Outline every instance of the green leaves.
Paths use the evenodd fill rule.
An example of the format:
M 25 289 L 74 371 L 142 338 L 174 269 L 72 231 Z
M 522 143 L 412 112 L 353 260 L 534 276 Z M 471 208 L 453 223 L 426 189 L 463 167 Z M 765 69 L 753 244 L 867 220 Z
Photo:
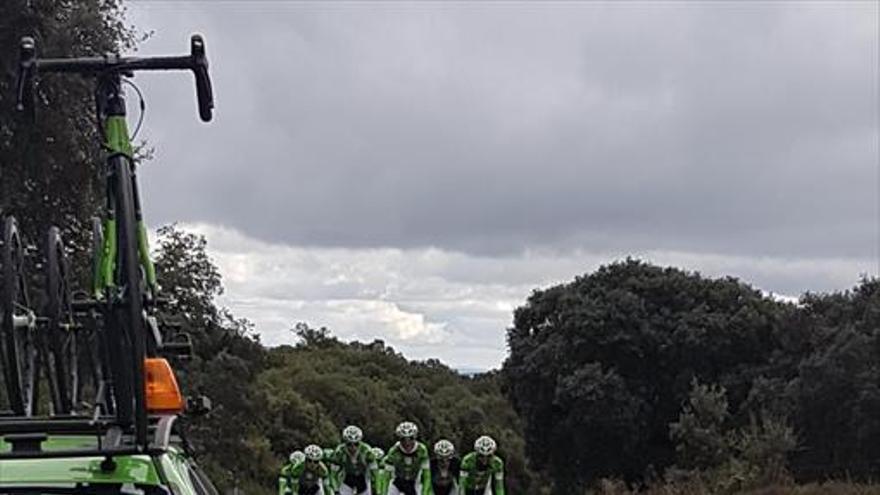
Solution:
M 863 460 L 880 458 L 880 385 L 880 281 L 866 279 L 850 292 L 823 295 L 806 294 L 799 306 L 777 302 L 733 278 L 707 279 L 695 273 L 628 260 L 603 267 L 570 283 L 535 291 L 514 314 L 514 325 L 507 333 L 511 352 L 503 370 L 506 393 L 526 423 L 527 450 L 534 465 L 547 471 L 560 494 L 605 475 L 640 480 L 646 471 L 672 466 L 700 469 L 715 467 L 742 480 L 776 476 L 786 465 L 801 476 L 820 477 L 866 465 Z
M 709 386 L 701 384 L 695 379 L 692 383 L 691 392 L 677 421 L 670 424 L 670 438 L 675 443 L 680 467 L 688 469 L 703 469 L 720 465 L 729 458 L 731 446 L 726 434 L 729 418 L 728 402 L 724 388 L 716 385 Z

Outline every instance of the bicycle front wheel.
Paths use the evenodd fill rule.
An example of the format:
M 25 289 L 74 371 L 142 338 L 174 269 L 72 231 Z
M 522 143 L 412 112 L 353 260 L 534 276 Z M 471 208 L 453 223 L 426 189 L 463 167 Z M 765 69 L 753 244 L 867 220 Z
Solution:
M 147 420 L 144 367 L 146 338 L 143 306 L 144 300 L 144 289 L 138 253 L 138 222 L 134 199 L 134 188 L 132 172 L 133 162 L 120 156 L 115 159 L 120 161 L 115 168 L 117 175 L 116 188 L 116 209 L 118 225 L 118 253 L 117 286 L 123 289 L 122 303 L 116 307 L 116 320 L 121 324 L 128 353 L 123 354 L 129 380 L 126 386 L 130 400 L 126 407 L 133 412 L 132 418 L 134 422 L 137 443 L 145 446 L 147 442 Z

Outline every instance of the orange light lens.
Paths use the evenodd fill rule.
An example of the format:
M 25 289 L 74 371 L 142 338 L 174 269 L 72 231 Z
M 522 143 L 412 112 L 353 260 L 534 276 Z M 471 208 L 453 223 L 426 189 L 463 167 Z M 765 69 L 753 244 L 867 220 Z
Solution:
M 147 358 L 144 363 L 146 396 L 147 412 L 154 413 L 176 414 L 184 411 L 184 401 L 171 367 L 167 360 L 162 358 Z

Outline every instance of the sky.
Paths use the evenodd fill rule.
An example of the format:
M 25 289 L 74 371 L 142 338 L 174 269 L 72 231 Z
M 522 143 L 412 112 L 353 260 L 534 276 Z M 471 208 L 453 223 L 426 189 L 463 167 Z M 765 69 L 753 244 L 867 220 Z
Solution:
M 456 368 L 498 368 L 507 353 L 505 336 L 514 312 L 534 290 L 565 282 L 627 256 L 715 276 L 734 276 L 778 297 L 851 289 L 862 275 L 877 275 L 880 215 L 880 101 L 878 97 L 878 2 L 403 2 L 165 1 L 129 0 L 128 21 L 152 36 L 139 47 L 142 55 L 186 53 L 192 32 L 204 34 L 216 99 L 215 121 L 205 125 L 198 120 L 192 78 L 185 74 L 139 75 L 136 80 L 148 99 L 143 136 L 157 151 L 140 172 L 147 221 L 154 226 L 175 222 L 206 237 L 227 289 L 220 302 L 253 322 L 264 344 L 293 343 L 289 329 L 298 321 L 326 327 L 343 340 L 384 340 L 412 359 L 438 358 Z

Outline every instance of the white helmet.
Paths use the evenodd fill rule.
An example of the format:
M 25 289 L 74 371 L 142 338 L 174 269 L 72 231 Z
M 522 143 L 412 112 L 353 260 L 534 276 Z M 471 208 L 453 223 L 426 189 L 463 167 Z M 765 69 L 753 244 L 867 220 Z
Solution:
M 491 437 L 487 436 L 480 436 L 475 442 L 474 447 L 476 452 L 481 455 L 488 456 L 494 454 L 497 448 L 497 444 Z
M 385 452 L 381 448 L 377 447 L 373 447 L 372 449 L 372 453 L 377 460 L 381 460 L 385 456 Z
M 410 422 L 401 422 L 397 427 L 395 431 L 396 434 L 399 438 L 404 439 L 410 438 L 415 439 L 418 434 L 418 427 L 414 423 Z
M 455 449 L 453 444 L 449 441 L 444 439 L 437 442 L 434 446 L 434 452 L 438 459 L 447 459 L 452 458 L 455 453 Z
M 300 463 L 305 460 L 306 455 L 301 451 L 297 450 L 290 454 L 289 459 L 290 462 L 295 465 Z
M 361 441 L 363 437 L 363 432 L 359 427 L 351 425 L 346 427 L 343 431 L 342 436 L 345 442 L 350 443 L 357 443 Z
M 323 459 L 324 453 L 323 449 L 317 445 L 312 444 L 308 446 L 304 449 L 304 453 L 307 459 L 314 461 L 319 461 Z

